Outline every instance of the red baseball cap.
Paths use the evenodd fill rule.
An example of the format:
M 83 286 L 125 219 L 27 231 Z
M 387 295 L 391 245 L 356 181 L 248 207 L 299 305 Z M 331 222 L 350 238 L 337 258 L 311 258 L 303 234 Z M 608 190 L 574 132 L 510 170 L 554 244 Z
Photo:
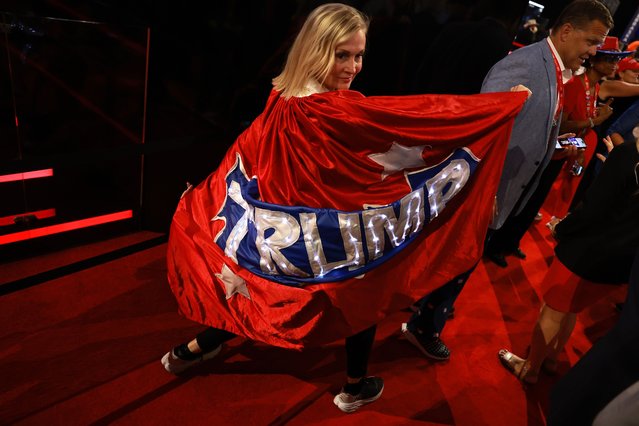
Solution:
M 618 62 L 617 68 L 617 72 L 622 72 L 628 70 L 630 70 L 639 71 L 639 62 L 632 58 L 627 57 Z

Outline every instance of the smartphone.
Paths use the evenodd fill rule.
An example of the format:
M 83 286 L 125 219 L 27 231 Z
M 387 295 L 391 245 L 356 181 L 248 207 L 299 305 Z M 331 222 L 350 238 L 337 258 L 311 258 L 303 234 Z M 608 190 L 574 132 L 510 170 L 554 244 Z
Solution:
M 573 137 L 561 140 L 557 140 L 555 149 L 563 149 L 567 146 L 574 146 L 578 149 L 585 149 L 586 145 L 583 139 L 582 138 L 574 137 Z

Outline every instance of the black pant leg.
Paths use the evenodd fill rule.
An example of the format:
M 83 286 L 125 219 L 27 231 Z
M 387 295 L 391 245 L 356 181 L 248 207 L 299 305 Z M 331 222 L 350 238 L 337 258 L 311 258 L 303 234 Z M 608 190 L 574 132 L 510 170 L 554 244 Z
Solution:
M 347 376 L 351 378 L 356 378 L 365 377 L 367 373 L 367 367 L 376 332 L 376 325 L 373 326 L 345 339 L 345 346 L 347 358 Z
M 417 329 L 427 336 L 436 336 L 440 335 L 444 328 L 448 318 L 448 314 L 462 290 L 465 284 L 477 265 L 476 263 L 471 269 L 457 276 L 447 283 L 430 293 L 419 301 L 420 306 L 419 311 L 412 316 L 408 323 L 408 328 L 412 331 Z
M 534 221 L 535 216 L 539 212 L 563 166 L 565 159 L 559 160 L 551 160 L 542 173 L 537 187 L 521 211 L 517 213 L 512 213 L 501 228 L 495 231 L 487 242 L 485 251 L 488 253 L 496 253 L 500 254 L 513 252 L 518 248 L 522 238 Z M 518 210 L 520 206 L 517 206 L 514 211 Z
M 217 348 L 221 344 L 237 336 L 236 335 L 227 331 L 211 327 L 209 327 L 200 333 L 196 336 L 196 340 L 203 353 L 209 352 Z

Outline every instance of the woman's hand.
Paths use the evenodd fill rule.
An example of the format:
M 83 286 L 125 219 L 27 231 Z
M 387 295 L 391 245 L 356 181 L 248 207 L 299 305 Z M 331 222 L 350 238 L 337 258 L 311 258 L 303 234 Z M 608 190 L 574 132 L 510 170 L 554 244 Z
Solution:
M 609 153 L 611 152 L 614 147 L 613 141 L 612 140 L 610 136 L 607 136 L 602 139 L 605 145 L 608 152 Z M 599 158 L 602 162 L 606 162 L 606 156 L 600 153 L 596 153 L 598 159 Z
M 520 84 L 512 87 L 511 87 L 510 91 L 513 92 L 525 91 L 528 92 L 528 97 L 529 99 L 532 94 L 532 91 L 525 86 Z
M 605 121 L 612 115 L 613 111 L 612 107 L 607 103 L 596 108 L 596 117 L 593 121 L 594 125 L 599 125 L 603 123 Z

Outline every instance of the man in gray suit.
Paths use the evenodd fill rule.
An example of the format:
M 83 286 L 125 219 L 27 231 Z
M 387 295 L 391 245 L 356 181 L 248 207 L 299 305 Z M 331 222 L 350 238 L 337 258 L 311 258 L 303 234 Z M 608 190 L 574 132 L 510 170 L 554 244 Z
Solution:
M 508 91 L 515 86 L 524 85 L 533 92 L 515 121 L 495 203 L 495 215 L 488 234 L 488 241 L 508 233 L 511 221 L 516 224 L 522 220 L 518 215 L 536 189 L 542 172 L 553 156 L 561 114 L 563 95 L 563 86 L 586 59 L 596 54 L 597 46 L 603 42 L 613 24 L 610 12 L 603 4 L 595 0 L 575 0 L 564 9 L 554 25 L 548 38 L 514 52 L 497 63 L 489 72 L 484 81 L 481 92 L 493 92 Z M 420 300 L 418 312 L 402 328 L 403 335 L 427 356 L 437 360 L 449 359 L 450 352 L 439 337 L 454 303 L 474 267 Z M 519 247 L 508 247 L 513 252 Z
M 561 79 L 566 83 L 587 58 L 596 54 L 597 45 L 602 43 L 612 25 L 612 19 L 606 7 L 597 1 L 574 1 L 566 7 L 553 27 L 549 38 L 517 51 L 496 65 L 487 75 L 481 92 L 503 91 L 515 80 L 530 88 L 533 94 L 516 120 L 496 199 L 496 214 L 487 240 L 484 254 L 501 267 L 507 266 L 505 256 L 511 254 L 523 259 L 525 255 L 519 248 L 519 242 L 533 221 L 547 194 L 547 190 L 536 190 L 540 184 L 545 187 L 551 185 L 564 162 L 550 162 L 550 160 L 576 154 L 574 147 L 555 153 L 555 146 L 560 118 L 562 101 L 562 83 L 558 77 L 557 65 L 561 71 Z

